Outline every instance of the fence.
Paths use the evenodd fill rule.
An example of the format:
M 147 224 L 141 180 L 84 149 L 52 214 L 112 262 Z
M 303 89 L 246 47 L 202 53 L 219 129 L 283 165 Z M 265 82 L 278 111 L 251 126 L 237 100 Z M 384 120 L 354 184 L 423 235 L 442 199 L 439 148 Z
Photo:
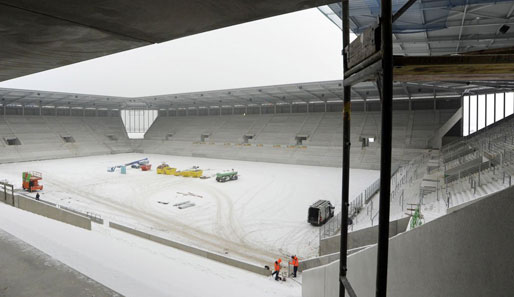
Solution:
M 65 206 L 60 205 L 46 200 L 41 199 L 37 200 L 41 203 L 45 204 L 52 207 L 62 209 L 75 214 L 89 218 L 92 221 L 99 224 L 103 224 L 104 221 L 101 216 L 95 213 L 90 212 L 86 211 L 81 211 Z M 24 193 L 19 193 L 18 195 L 28 199 L 34 199 L 34 198 Z
M 403 213 L 405 201 L 405 186 L 410 183 L 414 180 L 418 178 L 418 170 L 428 159 L 429 153 L 425 153 L 420 156 L 412 160 L 406 165 L 398 168 L 391 178 L 391 187 L 390 200 L 391 204 L 396 198 L 398 201 L 398 203 Z M 374 226 L 379 213 L 379 208 L 374 206 L 373 200 L 367 204 L 366 210 L 366 214 L 370 220 L 371 226 Z
M 57 205 L 60 208 L 76 214 L 85 216 L 89 218 L 92 221 L 99 224 L 103 224 L 104 222 L 104 221 L 100 215 L 90 212 L 85 211 L 87 212 L 78 211 L 78 210 L 63 206 Z
M 373 195 L 379 191 L 380 185 L 380 179 L 378 179 L 374 182 L 358 195 L 350 202 L 348 216 L 350 218 L 354 218 L 360 211 Z M 319 239 L 327 238 L 336 234 L 340 231 L 342 219 L 342 212 L 339 212 L 336 216 L 329 220 L 327 223 L 320 227 L 320 232 Z
M 428 154 L 425 153 L 420 156 L 412 160 L 407 164 L 403 166 L 400 166 L 393 170 L 391 178 L 391 201 L 398 198 L 403 210 L 404 196 L 404 192 L 401 186 L 411 181 L 417 177 L 417 171 L 421 164 L 426 161 Z M 350 202 L 348 216 L 349 218 L 354 219 L 367 204 L 367 214 L 371 221 L 372 227 L 374 221 L 378 214 L 378 207 L 377 209 L 377 213 L 373 214 L 373 202 L 369 200 L 380 190 L 380 179 L 377 179 L 374 183 L 367 187 L 363 192 L 358 195 Z M 319 238 L 320 241 L 325 238 L 333 236 L 340 232 L 342 220 L 341 212 L 340 212 L 324 225 L 320 227 Z

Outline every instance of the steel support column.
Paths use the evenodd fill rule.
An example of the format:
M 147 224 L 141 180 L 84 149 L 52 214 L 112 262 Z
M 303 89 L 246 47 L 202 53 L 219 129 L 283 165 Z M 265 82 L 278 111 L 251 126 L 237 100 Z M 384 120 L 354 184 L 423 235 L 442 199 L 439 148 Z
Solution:
M 379 210 L 379 218 L 377 256 L 376 293 L 376 297 L 385 297 L 387 294 L 388 252 L 390 205 L 391 164 L 392 130 L 393 68 L 393 50 L 392 27 L 392 4 L 391 0 L 381 0 L 381 18 L 380 16 L 381 30 L 382 68 L 381 86 L 382 100 L 382 122 L 381 145 L 380 189 Z
M 345 285 L 348 286 L 348 282 L 346 282 L 347 268 L 347 245 L 348 223 L 349 190 L 350 168 L 350 148 L 351 144 L 350 139 L 351 102 L 351 85 L 344 86 L 343 93 L 343 143 L 342 178 L 342 196 L 341 225 L 340 248 L 339 296 L 344 297 L 345 295 Z M 345 49 L 349 46 L 350 42 L 349 9 L 349 0 L 342 0 L 342 15 L 343 45 L 343 49 Z M 346 50 L 343 50 L 343 68 L 345 73 L 348 69 L 348 55 Z

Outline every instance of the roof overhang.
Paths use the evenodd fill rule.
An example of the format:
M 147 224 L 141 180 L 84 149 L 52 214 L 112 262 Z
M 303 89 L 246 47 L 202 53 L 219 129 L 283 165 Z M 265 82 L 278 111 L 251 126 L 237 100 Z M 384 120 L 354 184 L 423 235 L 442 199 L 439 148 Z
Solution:
M 167 41 L 186 36 L 247 22 L 332 3 L 334 0 L 283 0 L 279 1 L 267 0 L 257 1 L 223 0 L 187 1 L 171 0 L 106 0 L 102 1 L 30 0 L 21 1 L 9 0 L 1 0 L 0 8 L 0 81 L 6 80 L 87 60 L 155 43 Z

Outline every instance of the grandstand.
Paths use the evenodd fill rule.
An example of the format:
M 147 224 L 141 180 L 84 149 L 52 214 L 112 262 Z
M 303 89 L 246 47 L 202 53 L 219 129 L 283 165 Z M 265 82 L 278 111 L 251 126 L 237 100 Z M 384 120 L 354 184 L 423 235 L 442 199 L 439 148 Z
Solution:
M 35 160 L 39 160 L 83 156 L 131 152 L 130 143 L 125 129 L 119 117 L 91 118 L 84 117 L 54 116 L 1 116 L 0 121 L 0 128 L 2 139 L 0 146 L 1 155 L 0 159 L 2 163 Z
M 39 159 L 112 153 L 133 152 L 160 153 L 189 156 L 339 167 L 342 159 L 342 139 L 343 121 L 340 111 L 342 107 L 340 81 L 329 81 L 289 85 L 265 86 L 252 88 L 195 93 L 135 98 L 129 99 L 136 105 L 151 103 L 159 112 L 158 117 L 145 134 L 143 141 L 128 140 L 127 130 L 120 118 L 120 104 L 124 98 L 98 98 L 95 108 L 85 108 L 79 99 L 70 108 L 61 108 L 60 104 L 68 105 L 68 98 L 90 98 L 95 96 L 84 94 L 71 94 L 8 89 L 0 90 L 6 102 L 3 106 L 3 122 L 7 133 L 3 137 L 20 139 L 21 145 L 11 147 L 4 141 L 2 149 L 15 151 L 19 154 L 35 145 L 45 146 L 40 153 Z M 463 113 L 458 112 L 460 98 L 446 89 L 436 92 L 440 97 L 433 98 L 434 88 L 424 86 L 418 88 L 415 98 L 409 88 L 398 87 L 398 94 L 412 99 L 400 100 L 394 104 L 396 110 L 393 126 L 393 152 L 395 165 L 406 162 L 432 147 L 434 139 L 450 139 L 456 131 L 450 131 L 461 118 Z M 378 95 L 371 84 L 364 84 L 356 91 L 368 95 L 367 99 L 354 102 L 352 140 L 352 168 L 378 169 L 381 126 Z M 22 121 L 29 125 L 39 125 L 38 136 L 28 141 L 22 133 L 33 133 L 29 128 L 24 132 L 21 124 L 17 131 L 8 130 L 10 121 Z M 204 101 L 195 100 L 194 107 L 170 107 L 170 103 L 184 105 L 183 100 L 199 97 Z M 13 160 L 37 160 L 26 156 L 13 156 L 9 154 L 4 156 Z M 224 101 L 225 106 L 209 106 L 210 100 Z M 47 100 L 54 102 L 54 106 L 41 107 Z M 72 137 L 76 142 L 68 144 L 63 137 Z M 319 101 L 321 96 L 326 101 Z

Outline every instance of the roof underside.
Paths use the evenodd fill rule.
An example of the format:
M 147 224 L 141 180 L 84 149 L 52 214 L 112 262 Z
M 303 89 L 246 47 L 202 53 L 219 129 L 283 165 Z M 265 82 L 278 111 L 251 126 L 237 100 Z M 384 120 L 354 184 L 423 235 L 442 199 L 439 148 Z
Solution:
M 222 0 L 216 1 L 136 0 L 132 1 L 108 0 L 87 2 L 56 0 L 42 1 L 30 0 L 20 1 L 0 1 L 0 81 L 89 59 L 149 44 L 168 40 L 236 24 L 308 8 L 329 4 L 328 8 L 320 8 L 336 25 L 340 19 L 341 7 L 339 3 L 331 4 L 334 0 L 312 0 L 254 1 Z M 412 56 L 436 56 L 511 46 L 514 40 L 514 29 L 509 29 L 514 23 L 514 1 L 472 0 L 419 0 L 416 4 L 400 17 L 393 36 L 395 55 Z M 342 81 L 329 81 L 272 86 L 131 98 L 23 90 L 0 89 L 1 105 L 48 106 L 58 106 L 90 108 L 193 108 L 198 107 L 273 104 L 285 104 L 342 101 Z M 473 80 L 463 81 L 457 77 L 441 82 L 421 81 L 418 76 L 414 81 L 405 80 L 395 83 L 395 98 L 417 98 L 459 96 L 465 91 L 486 91 L 495 88 L 502 90 L 513 90 L 514 84 L 513 80 Z M 351 0 L 350 5 L 352 30 L 357 33 L 374 24 L 378 13 L 378 0 Z M 364 82 L 352 88 L 352 100 L 376 100 L 379 96 L 374 82 Z M 408 0 L 393 0 L 395 10 Z
M 189 1 L 171 0 L 105 0 L 83 1 L 49 0 L 45 1 L 35 0 L 0 0 L 0 71 L 0 81 L 6 80 L 143 46 L 255 20 L 328 4 L 334 0 L 287 0 L 275 1 L 271 0 L 253 1 L 227 0 L 193 0 Z
M 443 55 L 497 48 L 510 47 L 514 42 L 514 27 L 514 0 L 418 0 L 415 4 L 406 11 L 393 25 L 394 55 L 420 56 Z M 350 5 L 350 22 L 351 30 L 357 34 L 376 23 L 380 12 L 379 1 L 369 0 L 351 0 Z M 332 21 L 341 28 L 341 3 L 335 3 L 319 9 Z M 408 0 L 393 0 L 393 11 L 397 10 Z M 503 26 L 509 27 L 505 33 L 499 29 Z
M 229 106 L 245 106 L 285 104 L 324 103 L 342 102 L 343 98 L 342 80 L 316 82 L 269 86 L 223 90 L 130 98 L 68 93 L 49 92 L 29 90 L 7 89 L 0 89 L 0 105 L 33 107 L 46 106 L 56 107 L 99 108 L 115 109 L 134 108 L 168 109 Z M 459 97 L 465 92 L 494 92 L 491 90 L 502 90 L 509 91 L 514 88 L 514 83 L 507 83 L 500 89 L 498 83 L 488 87 L 486 83 L 482 85 L 466 84 L 459 82 L 434 83 L 430 82 L 396 82 L 394 86 L 395 100 L 408 99 L 414 100 L 431 98 L 446 99 L 452 97 Z M 372 82 L 363 82 L 352 88 L 352 101 L 379 100 L 376 84 Z

